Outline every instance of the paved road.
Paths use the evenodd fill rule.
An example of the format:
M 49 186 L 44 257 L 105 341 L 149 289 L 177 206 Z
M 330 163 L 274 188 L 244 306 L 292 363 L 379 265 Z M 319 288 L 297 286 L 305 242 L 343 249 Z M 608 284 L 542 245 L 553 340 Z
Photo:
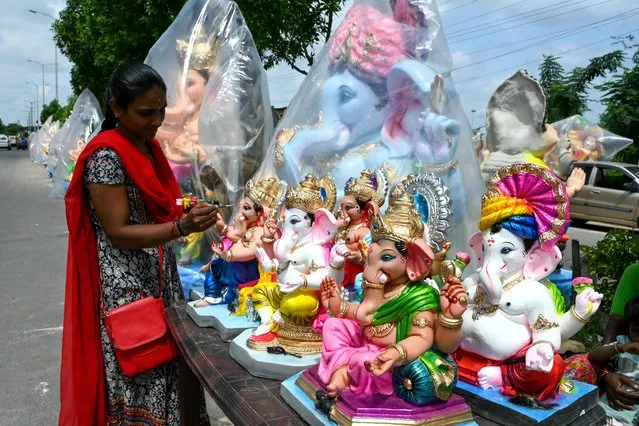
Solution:
M 59 402 L 58 382 L 66 252 L 66 230 L 63 201 L 49 199 L 49 182 L 43 169 L 30 163 L 26 151 L 0 151 L 0 202 L 2 214 L 0 231 L 0 425 L 55 425 Z
M 49 199 L 50 183 L 44 169 L 31 163 L 26 152 L 0 151 L 0 203 L 2 215 L 0 222 L 0 426 L 50 426 L 56 424 L 59 407 L 59 372 L 67 241 L 67 233 L 63 199 Z M 231 424 L 221 411 L 207 395 L 207 403 L 212 426 Z

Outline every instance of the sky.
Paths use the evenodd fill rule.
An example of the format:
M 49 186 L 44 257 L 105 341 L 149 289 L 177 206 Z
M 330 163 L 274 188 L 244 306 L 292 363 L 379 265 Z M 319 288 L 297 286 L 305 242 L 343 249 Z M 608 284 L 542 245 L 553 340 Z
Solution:
M 536 77 L 543 54 L 561 56 L 560 62 L 566 70 L 586 65 L 589 59 L 613 50 L 611 36 L 633 33 L 639 36 L 639 3 L 633 0 L 441 0 L 437 3 L 441 14 L 442 29 L 446 36 L 454 62 L 452 76 L 469 120 L 474 127 L 483 125 L 485 108 L 492 93 L 502 81 L 519 69 L 525 69 Z M 0 0 L 0 117 L 5 123 L 17 121 L 26 124 L 30 102 L 34 101 L 36 89 L 30 82 L 42 85 L 42 66 L 26 62 L 29 59 L 45 63 L 45 102 L 50 102 L 55 96 L 54 47 L 50 28 L 51 18 L 30 13 L 29 8 L 55 16 L 64 6 L 64 0 Z M 286 106 L 305 77 L 282 63 L 268 71 L 271 100 L 276 107 Z M 63 55 L 58 54 L 59 99 L 63 105 L 71 93 L 70 80 L 71 63 Z M 595 121 L 602 108 L 597 101 L 599 94 L 592 91 L 590 105 L 591 111 L 585 115 Z M 349 0 L 334 24 L 335 29 L 344 13 L 354 1 Z M 42 87 L 37 100 L 42 103 Z

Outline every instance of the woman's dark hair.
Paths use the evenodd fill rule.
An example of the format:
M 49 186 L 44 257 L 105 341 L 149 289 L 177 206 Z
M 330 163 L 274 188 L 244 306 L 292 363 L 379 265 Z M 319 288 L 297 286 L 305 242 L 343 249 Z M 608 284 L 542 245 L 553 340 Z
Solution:
M 118 121 L 110 105 L 110 100 L 115 99 L 116 104 L 121 108 L 126 109 L 135 98 L 144 94 L 156 86 L 166 91 L 166 85 L 159 73 L 151 67 L 140 62 L 132 61 L 123 64 L 119 66 L 114 70 L 109 78 L 105 95 L 106 109 L 105 118 L 101 126 L 101 131 L 113 129 L 117 126 Z
M 531 232 L 524 232 L 525 228 L 521 226 L 504 226 L 506 223 L 514 225 L 521 225 L 514 223 L 505 221 L 498 223 L 494 224 L 489 230 L 494 234 L 500 232 L 504 228 L 505 228 L 516 235 L 523 239 L 524 247 L 526 252 L 529 252 L 532 247 L 536 241 L 535 239 L 527 238 L 523 235 L 529 235 Z
M 639 298 L 635 298 L 637 299 L 632 300 L 626 304 L 624 312 L 625 319 L 628 326 L 632 325 L 639 326 Z

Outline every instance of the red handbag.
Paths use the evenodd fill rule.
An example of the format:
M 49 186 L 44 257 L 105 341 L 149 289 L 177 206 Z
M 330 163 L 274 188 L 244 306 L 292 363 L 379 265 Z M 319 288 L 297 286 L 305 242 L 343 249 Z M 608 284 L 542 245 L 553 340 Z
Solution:
M 164 251 L 162 246 L 159 247 L 160 281 L 159 285 L 160 293 L 159 298 L 149 296 L 106 312 L 104 308 L 104 300 L 102 292 L 102 286 L 100 286 L 101 310 L 108 335 L 115 348 L 115 354 L 122 372 L 129 377 L 133 377 L 173 361 L 177 358 L 177 347 L 168 330 L 163 299 L 163 263 Z

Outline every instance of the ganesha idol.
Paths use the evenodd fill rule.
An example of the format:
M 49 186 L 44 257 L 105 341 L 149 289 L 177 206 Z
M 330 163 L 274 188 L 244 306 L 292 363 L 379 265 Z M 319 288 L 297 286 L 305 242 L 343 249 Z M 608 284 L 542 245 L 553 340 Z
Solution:
M 568 196 L 561 181 L 547 168 L 531 164 L 515 164 L 498 170 L 491 179 L 484 197 L 479 230 L 468 242 L 480 264 L 478 271 L 462 282 L 470 297 L 469 309 L 465 312 L 460 349 L 455 354 L 461 379 L 486 389 L 491 388 L 499 389 L 505 396 L 530 395 L 540 401 L 554 398 L 558 393 L 564 368 L 562 358 L 557 353 L 562 343 L 579 331 L 599 307 L 602 295 L 590 288 L 578 294 L 574 306 L 564 313 L 562 295 L 545 277 L 554 271 L 562 256 L 555 243 L 564 235 L 570 221 Z
M 432 2 L 391 1 L 394 13 L 388 16 L 381 10 L 388 9 L 387 3 L 379 8 L 367 4 L 356 2 L 330 40 L 325 50 L 328 74 L 322 84 L 315 103 L 307 108 L 317 111 L 317 123 L 311 125 L 305 115 L 305 125 L 292 125 L 290 118 L 295 116 L 295 108 L 291 107 L 291 114 L 283 118 L 284 126 L 277 134 L 274 163 L 279 176 L 292 183 L 310 171 L 321 174 L 331 173 L 340 191 L 352 176 L 353 171 L 383 169 L 387 172 L 391 184 L 397 184 L 402 177 L 421 170 L 436 174 L 446 182 L 453 199 L 454 219 L 458 224 L 473 213 L 473 206 L 468 207 L 466 195 L 473 185 L 481 185 L 479 166 L 473 154 L 470 133 L 467 124 L 451 118 L 456 99 L 454 92 L 444 89 L 444 79 L 435 72 L 435 66 L 426 61 L 430 49 L 422 46 L 434 44 L 437 37 L 443 38 Z M 309 77 L 307 87 L 318 81 Z M 460 162 L 464 163 L 465 170 L 461 170 Z
M 263 227 L 265 221 L 284 193 L 285 186 L 278 178 L 269 178 L 255 181 L 251 180 L 246 183 L 244 196 L 237 205 L 237 210 L 232 226 L 227 226 L 220 219 L 216 225 L 217 230 L 222 237 L 221 248 L 214 244 L 212 248 L 217 256 L 209 265 L 204 284 L 204 297 L 193 306 L 197 307 L 204 307 L 217 304 L 235 304 L 239 296 L 245 301 L 247 295 L 251 292 L 254 285 L 258 283 L 260 275 L 256 258 L 256 250 L 262 245 Z M 246 306 L 237 306 L 241 314 L 246 311 Z
M 321 352 L 321 336 L 311 328 L 320 311 L 319 290 L 322 280 L 329 275 L 336 277 L 342 272 L 344 258 L 334 253 L 333 242 L 337 229 L 337 221 L 331 212 L 336 203 L 336 189 L 331 178 L 315 178 L 309 175 L 296 187 L 288 187 L 285 198 L 285 213 L 282 227 L 278 230 L 274 219 L 267 220 L 261 240 L 263 247 L 255 250 L 263 272 L 274 274 L 276 279 L 256 285 L 252 292 L 252 302 L 261 322 L 250 337 L 247 346 L 255 350 L 265 350 L 269 347 L 278 346 L 297 354 L 315 354 Z
M 194 35 L 190 38 L 175 40 L 170 28 L 150 51 L 145 62 L 161 70 L 170 87 L 175 93 L 175 97 L 167 108 L 163 124 L 158 130 L 156 137 L 160 143 L 183 194 L 202 195 L 204 188 L 198 184 L 201 180 L 196 171 L 207 159 L 207 154 L 200 144 L 199 133 L 200 112 L 204 98 L 205 90 L 211 75 L 215 70 L 215 60 L 218 49 L 218 43 L 207 40 L 205 36 L 194 29 Z M 186 266 L 203 257 L 204 233 L 195 233 L 182 239 L 182 246 L 179 252 L 178 265 Z M 176 78 L 167 74 L 165 59 L 172 54 L 179 56 L 179 66 L 183 69 Z M 227 199 L 215 199 L 223 205 L 227 204 Z M 166 48 L 165 43 L 171 43 L 170 49 Z
M 317 401 L 317 406 L 340 425 L 363 424 L 457 424 L 472 420 L 469 408 L 460 397 L 451 394 L 457 380 L 456 366 L 449 354 L 458 349 L 462 336 L 462 315 L 466 309 L 468 296 L 459 279 L 451 276 L 440 290 L 424 281 L 436 256 L 425 238 L 425 226 L 411 192 L 402 189 L 401 195 L 393 197 L 386 214 L 376 213 L 372 220 L 371 233 L 372 241 L 363 272 L 364 299 L 361 304 L 351 303 L 341 298 L 336 282 L 329 276 L 322 283 L 322 303 L 332 316 L 323 324 L 323 345 L 320 365 L 303 373 L 296 382 L 307 396 Z
M 388 190 L 388 181 L 385 173 L 382 169 L 374 171 L 364 170 L 359 177 L 348 179 L 344 189 L 344 196 L 341 201 L 338 217 L 338 230 L 335 240 L 337 254 L 345 258 L 344 271 L 344 277 L 341 286 L 348 292 L 353 293 L 355 280 L 357 275 L 363 272 L 363 268 L 368 252 L 368 245 L 365 241 L 370 232 L 370 225 L 372 218 L 372 213 L 383 206 Z

